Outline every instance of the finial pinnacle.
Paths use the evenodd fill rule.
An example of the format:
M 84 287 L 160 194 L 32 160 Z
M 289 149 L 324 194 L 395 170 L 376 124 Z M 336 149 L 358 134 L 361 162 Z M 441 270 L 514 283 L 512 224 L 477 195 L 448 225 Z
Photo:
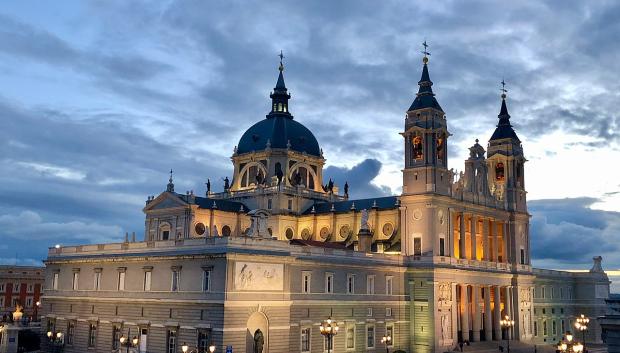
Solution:
M 502 92 L 501 97 L 503 99 L 507 98 L 506 97 L 506 93 L 508 92 L 505 88 L 506 83 L 505 82 L 504 78 L 503 77 L 501 82 L 500 82 L 502 86 L 503 87 L 499 90 Z
M 171 168 L 170 173 L 169 182 L 172 182 L 173 180 L 173 171 Z
M 428 56 L 429 56 L 432 54 L 427 50 L 429 46 L 426 41 L 426 38 L 422 44 L 422 45 L 424 48 L 424 50 L 420 52 L 424 54 L 423 61 L 424 64 L 427 64 L 428 62 Z
M 277 56 L 281 59 L 280 60 L 279 70 L 282 71 L 284 70 L 283 61 L 283 60 L 285 57 L 283 54 L 282 50 L 281 50 L 279 55 Z

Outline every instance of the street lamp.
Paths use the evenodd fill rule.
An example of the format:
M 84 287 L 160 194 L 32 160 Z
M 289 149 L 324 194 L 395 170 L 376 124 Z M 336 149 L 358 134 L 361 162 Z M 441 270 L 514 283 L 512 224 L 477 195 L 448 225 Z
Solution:
M 39 301 L 38 300 L 35 304 L 33 317 L 33 321 L 37 321 L 39 306 L 40 308 L 41 302 Z
M 384 343 L 386 347 L 386 353 L 389 353 L 389 347 L 391 340 L 392 342 L 392 338 L 391 336 L 386 334 L 386 335 L 382 337 L 381 342 L 382 343 Z
M 511 318 L 507 315 L 503 318 L 505 319 L 500 320 L 500 325 L 502 329 L 506 329 L 507 352 L 508 353 L 510 353 L 510 331 L 513 326 L 514 326 L 515 322 L 516 321 L 509 319 Z
M 566 332 L 562 341 L 560 341 L 557 347 L 557 350 L 563 353 L 579 353 L 583 352 L 584 346 L 584 345 L 578 342 L 573 340 L 573 336 L 570 332 Z
M 588 328 L 589 318 L 584 315 L 585 314 L 580 314 L 580 316 L 576 319 L 575 326 L 576 329 L 582 332 L 582 337 L 584 349 L 584 352 L 587 352 L 587 349 L 585 349 L 586 341 L 585 336 L 585 332 Z
M 188 351 L 191 353 L 200 353 L 201 349 L 202 348 L 195 347 L 191 347 L 186 344 L 188 343 L 183 343 L 183 346 L 182 344 L 181 349 L 183 353 L 187 353 Z M 215 345 L 210 345 L 208 348 L 208 349 L 210 353 L 214 353 L 215 349 L 216 349 Z M 190 352 L 189 349 L 192 348 L 192 349 Z
M 47 331 L 47 336 L 49 343 L 52 347 L 53 348 L 53 352 L 60 352 L 62 348 L 63 344 L 63 333 L 61 332 L 57 332 Z
M 336 322 L 332 321 L 331 317 L 327 317 L 329 318 L 321 324 L 320 328 L 320 332 L 327 340 L 327 349 L 328 353 L 330 353 L 332 346 L 332 344 L 333 336 L 337 335 L 339 328 Z
M 132 336 L 131 335 L 131 330 L 132 329 L 128 328 L 128 334 L 126 338 L 123 334 L 119 339 L 122 348 L 123 345 L 126 346 L 126 352 L 129 353 L 130 346 L 131 347 L 137 347 L 139 342 L 137 336 L 134 336 L 130 341 L 128 337 Z

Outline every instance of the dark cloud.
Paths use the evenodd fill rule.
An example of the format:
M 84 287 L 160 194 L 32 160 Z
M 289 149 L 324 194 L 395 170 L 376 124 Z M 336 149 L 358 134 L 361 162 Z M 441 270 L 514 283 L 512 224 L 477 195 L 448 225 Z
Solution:
M 372 183 L 375 178 L 379 173 L 381 168 L 381 162 L 375 159 L 367 159 L 350 168 L 331 166 L 325 169 L 323 173 L 326 181 L 331 178 L 343 193 L 345 181 L 349 186 L 349 194 L 352 199 L 359 199 L 391 195 L 391 190 L 387 187 L 381 187 Z
M 620 213 L 596 210 L 590 206 L 599 200 L 591 198 L 573 198 L 571 199 L 537 200 L 528 202 L 528 207 L 532 215 L 530 235 L 531 237 L 532 257 L 535 265 L 556 268 L 583 268 L 589 265 L 593 256 L 603 255 L 606 268 L 620 268 L 620 256 L 618 251 L 620 247 Z

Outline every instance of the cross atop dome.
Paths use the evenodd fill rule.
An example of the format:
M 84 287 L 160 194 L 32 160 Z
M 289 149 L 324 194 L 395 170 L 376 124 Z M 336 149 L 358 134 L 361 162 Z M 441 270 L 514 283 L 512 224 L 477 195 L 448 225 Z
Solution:
M 280 60 L 278 71 L 279 69 L 279 74 L 276 85 L 273 92 L 269 95 L 272 100 L 272 109 L 268 117 L 272 116 L 275 114 L 282 114 L 288 117 L 292 118 L 292 114 L 291 116 L 288 109 L 288 100 L 290 99 L 290 95 L 287 90 L 284 80 L 283 74 L 284 68 L 283 62 L 284 56 L 281 50 L 279 56 Z

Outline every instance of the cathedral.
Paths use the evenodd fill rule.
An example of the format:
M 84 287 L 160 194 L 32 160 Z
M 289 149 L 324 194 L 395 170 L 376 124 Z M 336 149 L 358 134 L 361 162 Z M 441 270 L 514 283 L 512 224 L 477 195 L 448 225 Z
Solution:
M 595 319 L 604 313 L 610 285 L 598 256 L 589 272 L 566 272 L 532 268 L 530 257 L 530 231 L 526 189 L 524 148 L 511 123 L 506 94 L 502 92 L 496 129 L 484 147 L 477 139 L 471 147 L 462 172 L 456 173 L 448 164 L 449 122 L 432 88 L 428 58 L 425 53 L 417 93 L 406 112 L 401 134 L 404 145 L 402 195 L 351 200 L 347 182 L 341 188 L 323 177 L 324 153 L 313 133 L 293 116 L 281 61 L 269 113 L 243 133 L 232 155 L 233 177 L 225 181 L 224 192 L 212 192 L 209 181 L 205 195 L 176 192 L 172 174 L 164 193 L 146 198 L 144 240 L 127 237 L 124 242 L 50 248 L 46 264 L 45 294 L 41 302 L 47 332 L 62 333 L 65 352 L 121 350 L 120 337 L 135 338 L 133 352 L 176 353 L 186 349 L 204 352 L 212 345 L 216 352 L 270 353 L 365 352 L 386 348 L 394 352 L 438 353 L 454 349 L 461 343 L 497 342 L 507 339 L 540 344 L 554 344 L 573 327 L 576 316 L 583 314 L 591 318 L 587 341 L 600 342 L 600 328 Z M 322 328 L 329 319 L 337 334 L 329 339 Z M 506 317 L 515 324 L 507 329 L 499 324 Z

